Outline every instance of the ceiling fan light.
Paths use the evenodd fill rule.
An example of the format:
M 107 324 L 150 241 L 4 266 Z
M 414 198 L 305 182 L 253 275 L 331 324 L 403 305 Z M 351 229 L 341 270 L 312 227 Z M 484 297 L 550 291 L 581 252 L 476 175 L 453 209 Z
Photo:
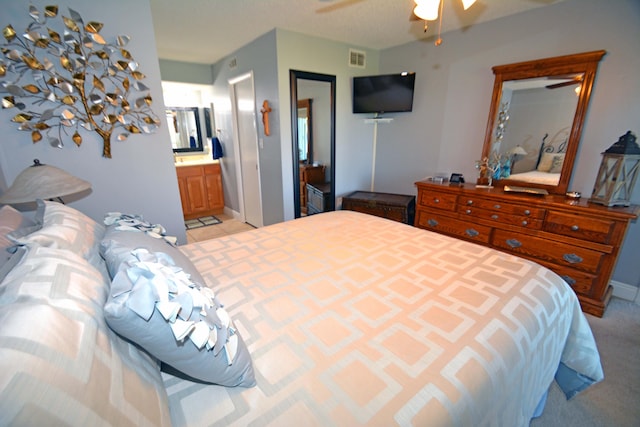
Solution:
M 476 1 L 477 0 L 462 0 L 464 10 L 466 10 L 473 5 Z
M 422 0 L 414 9 L 414 14 L 421 19 L 428 21 L 438 20 L 438 9 L 440 2 L 439 0 Z

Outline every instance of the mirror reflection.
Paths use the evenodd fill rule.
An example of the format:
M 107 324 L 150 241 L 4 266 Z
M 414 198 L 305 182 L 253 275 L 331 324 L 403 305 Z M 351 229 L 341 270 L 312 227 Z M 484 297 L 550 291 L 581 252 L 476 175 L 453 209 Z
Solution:
M 334 170 L 335 148 L 335 76 L 292 70 L 290 71 L 292 124 L 294 194 L 294 216 L 298 217 L 328 211 L 335 209 L 335 174 Z
M 496 138 L 494 149 L 501 160 L 495 177 L 499 179 L 515 179 L 539 184 L 558 185 L 564 161 L 567 146 L 580 92 L 582 74 L 567 76 L 553 76 L 504 82 L 502 87 L 501 110 L 497 121 L 502 133 L 500 138 Z
M 556 194 L 564 194 L 569 184 L 593 85 L 595 80 L 598 64 L 606 52 L 596 51 L 535 60 L 492 67 L 495 77 L 491 104 L 481 159 L 476 165 L 480 173 L 478 184 L 499 186 L 510 185 L 540 188 Z
M 167 107 L 166 112 L 167 120 L 172 146 L 174 152 L 180 152 L 203 151 L 203 144 L 201 134 L 201 130 L 198 107 Z

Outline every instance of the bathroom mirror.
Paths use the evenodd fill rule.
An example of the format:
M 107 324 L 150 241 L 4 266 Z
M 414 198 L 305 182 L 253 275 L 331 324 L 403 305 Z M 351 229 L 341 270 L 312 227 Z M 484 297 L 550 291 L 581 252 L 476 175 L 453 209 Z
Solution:
M 177 153 L 203 151 L 203 145 L 199 115 L 199 111 L 197 107 L 167 107 L 166 112 L 167 120 L 173 151 Z
M 305 215 L 335 210 L 335 118 L 336 76 L 294 70 L 290 70 L 292 152 L 294 187 L 294 216 L 297 218 Z M 310 195 L 308 189 L 308 185 L 312 186 Z
M 599 62 L 606 52 L 596 51 L 536 60 L 493 67 L 495 78 L 482 155 L 482 159 L 487 159 L 492 171 L 494 186 L 511 185 L 546 189 L 551 194 L 563 194 L 567 191 Z

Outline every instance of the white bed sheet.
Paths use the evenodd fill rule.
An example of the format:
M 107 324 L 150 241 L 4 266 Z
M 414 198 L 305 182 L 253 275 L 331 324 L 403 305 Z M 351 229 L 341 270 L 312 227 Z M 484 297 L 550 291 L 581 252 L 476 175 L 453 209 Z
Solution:
M 194 383 L 163 373 L 174 426 L 337 426 L 380 425 L 478 426 L 485 425 L 526 426 L 560 365 L 569 373 L 576 371 L 595 382 L 603 378 L 596 344 L 573 291 L 554 273 L 534 263 L 488 248 L 391 221 L 350 211 L 336 211 L 182 247 L 224 303 L 252 354 L 257 383 L 255 388 L 232 388 Z
M 521 173 L 511 174 L 508 179 L 530 182 L 531 183 L 549 185 L 557 185 L 560 178 L 560 174 L 558 173 L 541 172 L 536 170 Z

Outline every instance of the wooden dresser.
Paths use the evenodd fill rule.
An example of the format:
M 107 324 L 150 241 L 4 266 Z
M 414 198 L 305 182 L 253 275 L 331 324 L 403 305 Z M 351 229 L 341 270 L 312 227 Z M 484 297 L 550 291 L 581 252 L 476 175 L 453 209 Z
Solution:
M 357 191 L 343 197 L 342 208 L 345 210 L 352 210 L 409 224 L 413 224 L 415 213 L 415 196 L 385 193 L 361 191 Z
M 326 182 L 325 171 L 325 166 L 317 166 L 301 164 L 299 166 L 300 196 L 301 213 L 306 214 L 307 212 L 307 184 L 320 184 Z
M 220 164 L 214 162 L 213 164 L 178 166 L 176 169 L 183 211 L 183 215 L 185 219 L 192 219 L 200 217 L 222 213 L 224 210 L 224 198 L 222 186 L 222 177 Z
M 472 241 L 532 260 L 549 268 L 564 278 L 578 295 L 583 311 L 601 317 L 611 296 L 612 288 L 609 284 L 623 240 L 629 224 L 640 212 L 639 206 L 609 208 L 582 200 L 573 200 L 557 195 L 542 196 L 519 193 L 506 193 L 499 188 L 487 189 L 476 188 L 473 184 L 456 185 L 440 184 L 425 181 L 416 183 L 418 191 L 415 226 Z

